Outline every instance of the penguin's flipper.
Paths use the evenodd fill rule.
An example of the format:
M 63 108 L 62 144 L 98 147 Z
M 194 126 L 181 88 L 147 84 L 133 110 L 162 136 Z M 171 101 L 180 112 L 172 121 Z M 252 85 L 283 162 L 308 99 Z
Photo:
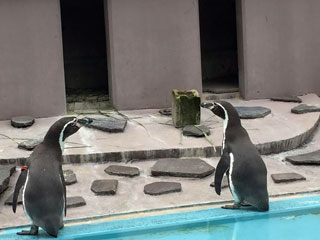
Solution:
M 15 186 L 13 197 L 12 207 L 14 214 L 16 211 L 18 197 L 20 190 L 24 184 L 25 184 L 28 172 L 28 170 L 22 170 L 18 179 Z
M 64 196 L 65 204 L 64 202 L 65 206 L 64 204 L 65 217 L 66 215 L 67 204 L 66 201 L 67 201 L 66 194 L 66 186 L 64 177 L 62 167 L 62 165 L 59 170 L 60 175 L 64 190 Z
M 224 151 L 218 164 L 216 169 L 215 178 L 215 190 L 218 195 L 220 195 L 221 191 L 221 184 L 223 177 L 223 176 L 228 169 L 229 169 L 230 163 L 230 158 L 228 153 L 226 152 L 228 151 Z

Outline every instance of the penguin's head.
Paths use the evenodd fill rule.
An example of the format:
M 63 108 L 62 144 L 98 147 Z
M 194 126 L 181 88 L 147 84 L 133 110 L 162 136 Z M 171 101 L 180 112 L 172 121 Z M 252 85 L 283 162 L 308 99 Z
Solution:
M 209 109 L 216 115 L 223 119 L 225 119 L 226 115 L 225 117 L 225 111 L 222 106 L 221 103 L 217 102 L 212 103 L 214 104 L 210 103 L 201 103 L 201 107 L 203 107 Z
M 223 119 L 224 120 L 230 120 L 234 123 L 236 124 L 241 121 L 240 120 L 239 116 L 235 108 L 229 102 L 223 101 L 217 101 L 212 104 L 213 103 L 202 103 L 201 106 L 209 109 L 216 115 Z
M 80 128 L 81 126 L 78 122 L 77 118 L 73 117 L 69 118 L 67 118 L 63 121 L 64 125 L 62 133 L 61 131 L 62 137 L 63 142 L 67 137 L 68 137 L 72 135 L 77 132 Z
M 75 117 L 64 117 L 55 122 L 50 128 L 47 133 L 44 139 L 44 143 L 48 143 L 55 144 L 59 143 L 62 150 L 63 150 L 63 147 L 65 139 L 70 136 L 77 132 L 80 128 L 81 126 L 78 122 L 79 120 Z

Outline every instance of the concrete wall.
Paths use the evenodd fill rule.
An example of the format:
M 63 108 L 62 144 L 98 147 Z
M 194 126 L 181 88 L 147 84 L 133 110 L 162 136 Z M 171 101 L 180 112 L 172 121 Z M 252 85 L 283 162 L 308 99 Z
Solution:
M 37 117 L 42 117 L 61 114 L 65 112 L 65 94 L 63 64 L 61 32 L 59 0 L 0 0 L 0 29 L 1 33 L 0 40 L 0 119 L 8 119 L 14 116 L 21 115 L 31 115 Z
M 284 0 L 280 1 L 276 0 L 242 0 L 238 2 L 238 10 L 241 33 L 237 37 L 243 35 L 243 39 L 240 39 L 239 52 L 240 84 L 241 92 L 247 99 L 258 98 L 265 98 L 280 95 L 298 95 L 306 93 L 313 92 L 320 94 L 320 76 L 319 72 L 320 66 L 320 34 L 319 19 L 320 1 L 316 0 Z
M 201 81 L 201 64 L 199 30 L 199 23 L 198 0 L 106 0 L 105 5 L 108 12 L 107 16 L 109 40 L 108 62 L 109 66 L 109 87 L 113 104 L 117 109 L 158 108 L 171 106 L 171 92 L 172 88 L 182 89 L 196 89 L 202 92 Z

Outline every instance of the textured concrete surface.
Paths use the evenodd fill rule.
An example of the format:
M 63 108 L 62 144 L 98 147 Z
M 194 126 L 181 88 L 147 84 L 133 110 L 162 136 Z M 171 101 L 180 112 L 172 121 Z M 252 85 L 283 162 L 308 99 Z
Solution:
M 67 139 L 64 152 L 65 158 L 65 163 L 96 162 L 141 160 L 148 159 L 186 157 L 208 157 L 220 155 L 219 149 L 215 152 L 206 138 L 194 138 L 181 136 L 181 130 L 174 128 L 170 117 L 160 115 L 159 110 L 144 110 L 142 111 L 121 111 L 130 118 L 124 132 L 113 134 L 107 133 L 97 130 L 85 128 L 80 129 L 77 133 Z M 272 113 L 264 118 L 251 120 L 242 120 L 242 124 L 247 130 L 253 142 L 258 145 L 259 150 L 263 153 L 276 153 L 298 147 L 307 140 L 314 130 L 319 119 L 319 113 L 293 114 L 289 111 L 297 104 L 277 102 L 268 100 L 245 101 L 238 99 L 228 100 L 236 106 L 263 106 L 271 109 Z M 15 139 L 13 140 L 0 135 L 0 164 L 9 162 L 22 164 L 24 158 L 29 157 L 31 153 L 17 148 L 17 142 L 32 138 L 42 138 L 50 126 L 59 117 L 51 118 L 37 119 L 36 123 L 30 128 L 24 129 L 15 129 L 11 127 L 9 121 L 0 121 L 0 133 Z M 222 121 L 216 117 L 208 109 L 201 109 L 201 124 L 208 126 L 211 130 L 210 141 L 216 146 L 220 146 L 222 141 Z M 320 104 L 320 98 L 314 94 L 301 96 L 305 104 Z

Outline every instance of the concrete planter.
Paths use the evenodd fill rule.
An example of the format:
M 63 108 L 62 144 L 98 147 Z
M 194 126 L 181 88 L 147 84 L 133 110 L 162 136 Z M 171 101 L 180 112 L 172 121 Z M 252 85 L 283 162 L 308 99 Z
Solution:
M 172 92 L 173 99 L 172 104 L 172 114 L 173 122 L 174 126 L 178 128 L 183 127 L 189 125 L 199 125 L 200 123 L 200 104 L 201 100 L 199 94 L 197 91 L 198 90 L 181 91 L 174 89 Z

